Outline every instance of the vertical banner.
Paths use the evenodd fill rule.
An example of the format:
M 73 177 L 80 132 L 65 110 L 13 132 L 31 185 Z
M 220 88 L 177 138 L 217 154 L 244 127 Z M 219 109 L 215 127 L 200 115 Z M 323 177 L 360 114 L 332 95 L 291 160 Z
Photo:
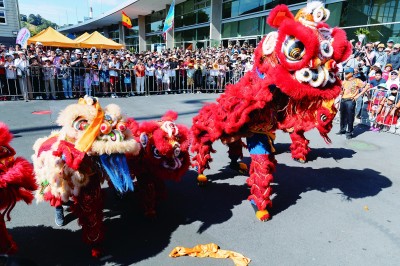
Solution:
M 30 36 L 30 31 L 26 28 L 24 27 L 23 29 L 22 27 L 18 33 L 16 40 L 16 44 L 20 44 L 22 48 L 26 48 L 27 46 L 28 39 L 29 39 L 31 35 Z
M 170 7 L 164 23 L 163 34 L 164 40 L 166 40 L 166 35 L 168 31 L 172 29 L 174 22 L 174 18 L 175 0 L 173 0 L 173 1 Z

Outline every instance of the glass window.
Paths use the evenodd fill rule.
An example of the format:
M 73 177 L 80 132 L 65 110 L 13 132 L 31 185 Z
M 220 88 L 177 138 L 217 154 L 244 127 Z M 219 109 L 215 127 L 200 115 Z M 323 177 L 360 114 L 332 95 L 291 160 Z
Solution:
M 5 24 L 6 22 L 5 11 L 3 10 L 1 11 L 0 12 L 0 24 Z
M 263 0 L 241 0 L 239 3 L 239 15 L 240 15 L 257 12 L 263 10 Z
M 188 13 L 193 11 L 194 9 L 194 2 L 193 0 L 189 0 L 183 3 L 184 6 L 183 9 L 183 13 Z
M 261 34 L 260 27 L 260 18 L 254 18 L 250 19 L 244 20 L 239 21 L 239 25 L 238 36 L 246 36 L 259 35 Z
M 211 9 L 212 8 L 208 7 L 200 10 L 198 10 L 197 15 L 197 23 L 202 23 L 209 22 L 210 20 L 210 15 Z
M 197 40 L 208 40 L 210 36 L 210 27 L 202 27 L 197 29 Z
M 4 0 L 0 0 L 0 8 L 4 8 L 5 7 Z
M 235 22 L 231 22 L 222 24 L 222 38 L 224 38 L 237 37 L 238 33 L 238 21 L 233 21 Z
M 189 13 L 184 15 L 183 16 L 183 26 L 193 25 L 196 24 L 196 17 L 195 13 Z
M 239 0 L 235 0 L 235 1 L 224 3 L 223 4 L 223 12 L 222 17 L 223 19 L 233 17 L 235 17 L 239 15 Z

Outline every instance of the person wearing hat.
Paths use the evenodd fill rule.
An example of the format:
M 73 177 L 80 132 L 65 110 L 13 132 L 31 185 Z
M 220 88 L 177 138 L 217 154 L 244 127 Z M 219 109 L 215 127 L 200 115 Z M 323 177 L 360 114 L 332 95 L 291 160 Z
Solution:
M 377 132 L 381 130 L 385 131 L 389 131 L 390 125 L 397 124 L 398 117 L 396 114 L 396 106 L 395 102 L 396 100 L 396 96 L 392 95 L 391 95 L 382 100 L 377 110 L 377 115 L 375 121 L 373 125 L 373 130 L 371 131 Z
M 388 39 L 387 44 L 387 48 L 389 48 L 391 50 L 392 49 L 394 45 L 394 41 L 392 39 Z
M 353 68 L 348 67 L 344 69 L 345 79 L 342 83 L 341 99 L 340 106 L 340 129 L 338 135 L 346 134 L 346 139 L 351 139 L 353 136 L 354 123 L 356 102 L 358 98 L 364 94 L 369 88 L 369 84 L 363 82 L 359 79 L 353 76 L 354 72 Z
M 27 75 L 29 64 L 29 63 L 24 52 L 22 51 L 18 51 L 18 58 L 15 59 L 14 63 L 17 71 L 17 75 L 19 84 L 19 87 L 25 101 L 28 102 L 29 100 L 28 92 Z M 33 92 L 29 91 L 30 97 L 32 100 L 32 93 Z
M 70 65 L 73 69 L 72 73 L 73 75 L 73 83 L 74 91 L 75 91 L 77 95 L 76 96 L 78 97 L 83 96 L 84 76 L 85 71 L 84 66 L 83 58 L 82 57 L 82 53 L 80 49 L 77 49 L 73 52 L 75 53 L 75 57 L 71 59 Z
M 8 86 L 8 91 L 11 98 L 11 100 L 17 100 L 17 94 L 18 96 L 17 89 L 16 80 L 17 76 L 16 73 L 16 69 L 14 61 L 14 56 L 9 53 L 8 52 L 5 56 L 5 61 L 4 65 L 7 82 Z
M 399 54 L 400 45 L 399 43 L 395 43 L 397 44 L 394 44 L 391 54 L 388 57 L 387 63 L 393 64 L 392 65 L 393 69 L 395 70 L 399 70 L 400 66 L 400 52 Z
M 379 43 L 377 47 L 377 49 L 375 57 L 375 63 L 379 63 L 382 67 L 386 65 L 387 64 L 387 60 L 388 58 L 387 53 L 383 50 L 385 49 L 385 45 L 383 43 Z
M 43 73 L 44 87 L 45 87 L 46 99 L 49 99 L 56 100 L 55 81 L 55 75 L 54 66 L 51 61 L 49 57 L 44 57 L 42 60 L 44 61 L 43 70 L 42 68 Z M 49 92 L 49 88 L 50 86 L 50 90 Z

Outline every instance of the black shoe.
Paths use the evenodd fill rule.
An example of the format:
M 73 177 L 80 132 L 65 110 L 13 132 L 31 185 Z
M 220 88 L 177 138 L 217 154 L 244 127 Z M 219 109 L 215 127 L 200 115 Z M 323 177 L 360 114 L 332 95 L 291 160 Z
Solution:
M 56 207 L 56 209 L 55 222 L 57 226 L 63 226 L 64 224 L 64 211 L 62 206 L 60 206 Z
M 348 134 L 347 136 L 346 134 L 346 139 L 352 139 L 354 137 L 350 134 Z
M 347 133 L 344 131 L 340 131 L 335 134 L 337 135 L 342 135 Z

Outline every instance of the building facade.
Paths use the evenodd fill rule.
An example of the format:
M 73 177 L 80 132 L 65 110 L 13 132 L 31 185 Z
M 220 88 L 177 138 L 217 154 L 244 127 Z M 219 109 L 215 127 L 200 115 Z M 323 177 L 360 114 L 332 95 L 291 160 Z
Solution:
M 19 9 L 18 4 L 18 0 L 0 0 L 0 43 L 11 45 L 15 44 L 16 39 L 18 32 L 20 28 Z
M 83 24 L 73 25 L 59 30 L 64 33 L 73 33 L 77 35 L 96 30 L 103 33 L 108 37 L 120 43 L 125 44 L 127 48 L 134 51 L 153 50 L 165 47 L 182 47 L 189 49 L 213 46 L 221 44 L 227 45 L 228 41 L 246 41 L 255 44 L 266 34 L 273 30 L 266 22 L 266 18 L 273 7 L 279 4 L 286 4 L 294 14 L 300 9 L 306 5 L 307 1 L 291 0 L 191 0 L 176 1 L 175 10 L 174 27 L 165 40 L 162 35 L 163 24 L 168 11 L 171 0 L 131 0 L 122 4 L 108 14 L 96 19 L 90 20 Z M 361 27 L 368 28 L 371 34 L 366 38 L 370 41 L 381 41 L 386 42 L 388 38 L 397 39 L 400 34 L 400 23 L 399 0 L 324 0 L 325 5 L 331 12 L 328 24 L 345 29 L 349 39 L 357 39 L 354 32 Z M 122 26 L 120 16 L 122 10 L 132 19 L 133 29 L 128 29 Z M 107 21 L 107 25 L 101 24 L 102 20 Z

